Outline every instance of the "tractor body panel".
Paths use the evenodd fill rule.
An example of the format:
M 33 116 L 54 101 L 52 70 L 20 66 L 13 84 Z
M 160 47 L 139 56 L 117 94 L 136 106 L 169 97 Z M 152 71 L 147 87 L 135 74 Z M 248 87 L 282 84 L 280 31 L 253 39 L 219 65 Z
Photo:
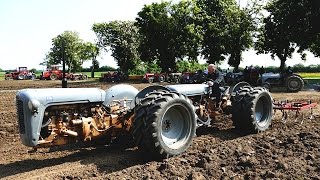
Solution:
M 105 99 L 105 91 L 97 88 L 53 88 L 49 89 L 26 89 L 18 91 L 16 96 L 17 102 L 17 107 L 18 121 L 21 140 L 24 145 L 29 146 L 36 146 L 38 143 L 40 132 L 45 111 L 47 107 L 57 105 L 62 105 L 84 103 L 102 103 Z
M 187 96 L 196 96 L 201 95 L 208 94 L 209 90 L 209 86 L 206 84 L 180 84 L 178 85 L 169 85 L 165 87 L 169 89 L 169 90 L 177 92 L 183 94 Z

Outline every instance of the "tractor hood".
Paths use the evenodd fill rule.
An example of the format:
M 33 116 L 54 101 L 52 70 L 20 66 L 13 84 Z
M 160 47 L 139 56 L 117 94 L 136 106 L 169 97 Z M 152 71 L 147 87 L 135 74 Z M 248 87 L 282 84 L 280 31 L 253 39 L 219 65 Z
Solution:
M 178 85 L 170 85 L 166 86 L 170 91 L 174 91 L 185 95 L 188 96 L 193 96 L 207 94 L 208 92 L 209 86 L 206 84 L 182 84 Z
M 280 78 L 280 74 L 278 73 L 265 73 L 263 74 L 262 75 L 262 82 L 265 82 L 266 79 L 279 79 Z
M 102 90 L 97 88 L 49 88 L 47 89 L 26 89 L 18 91 L 17 96 L 18 99 L 24 99 L 24 100 L 28 99 L 32 101 L 37 101 L 43 106 L 56 105 L 62 103 L 62 104 L 81 103 L 99 102 L 103 102 L 105 99 L 105 91 Z

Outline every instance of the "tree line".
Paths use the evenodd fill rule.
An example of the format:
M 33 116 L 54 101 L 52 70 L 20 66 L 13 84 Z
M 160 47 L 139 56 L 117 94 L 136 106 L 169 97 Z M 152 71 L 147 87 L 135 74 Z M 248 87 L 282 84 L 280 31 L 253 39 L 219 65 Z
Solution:
M 64 58 L 70 71 L 77 71 L 84 61 L 92 61 L 91 72 L 100 67 L 96 58 L 102 51 L 109 51 L 123 73 L 137 74 L 151 70 L 156 71 L 165 71 L 169 68 L 177 70 L 184 64 L 188 69 L 196 66 L 186 66 L 189 62 L 197 65 L 199 57 L 204 58 L 207 63 L 220 63 L 225 61 L 237 70 L 242 60 L 242 52 L 252 47 L 259 53 L 270 53 L 272 58 L 278 57 L 280 61 L 280 72 L 285 68 L 285 64 L 295 51 L 300 52 L 302 61 L 306 59 L 304 51 L 308 50 L 318 58 L 320 54 L 320 27 L 318 23 L 320 16 L 320 0 L 302 0 L 298 1 L 286 0 L 270 0 L 265 4 L 260 0 L 249 0 L 245 7 L 240 7 L 235 0 L 185 0 L 177 3 L 168 2 L 154 3 L 144 6 L 137 15 L 136 21 L 113 21 L 93 24 L 92 29 L 96 35 L 96 43 L 84 42 L 79 37 L 78 32 L 66 31 L 52 39 L 52 47 L 46 55 L 43 65 L 58 64 Z

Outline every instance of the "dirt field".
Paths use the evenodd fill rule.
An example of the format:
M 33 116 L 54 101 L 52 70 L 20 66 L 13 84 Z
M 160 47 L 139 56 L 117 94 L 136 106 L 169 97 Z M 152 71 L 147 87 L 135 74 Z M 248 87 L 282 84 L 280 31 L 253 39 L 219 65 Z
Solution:
M 281 115 L 279 111 L 273 120 L 272 129 L 258 134 L 243 136 L 235 130 L 229 117 L 223 117 L 216 120 L 213 127 L 209 128 L 198 129 L 197 136 L 188 151 L 182 155 L 158 162 L 154 161 L 146 162 L 138 151 L 127 142 L 123 141 L 109 146 L 101 146 L 95 147 L 88 144 L 78 144 L 52 148 L 40 149 L 36 152 L 28 153 L 29 148 L 22 145 L 18 135 L 15 105 L 15 90 L 26 88 L 60 87 L 61 82 L 57 81 L 0 81 L 0 179 L 198 179 L 320 179 L 320 121 L 319 117 L 320 107 L 316 108 L 314 112 L 317 117 L 313 120 L 299 118 L 297 121 L 291 119 L 285 123 L 281 119 Z M 320 92 L 304 91 L 297 93 L 272 93 L 275 100 L 310 100 L 320 103 Z M 72 82 L 68 87 L 97 87 L 105 89 L 111 85 L 95 82 Z M 148 84 L 137 84 L 132 84 L 140 90 Z

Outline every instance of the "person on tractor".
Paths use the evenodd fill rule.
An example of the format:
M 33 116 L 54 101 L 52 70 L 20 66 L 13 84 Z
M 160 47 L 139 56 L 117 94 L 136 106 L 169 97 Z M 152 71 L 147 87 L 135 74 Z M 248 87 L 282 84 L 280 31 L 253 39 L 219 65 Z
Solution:
M 293 69 L 292 71 L 291 66 L 288 66 L 287 70 L 285 71 L 286 75 L 294 74 L 293 73 Z
M 264 74 L 266 72 L 263 66 L 259 69 L 259 73 L 261 77 L 263 73 Z
M 219 71 L 214 64 L 209 64 L 208 67 L 207 76 L 206 74 L 206 78 L 208 81 L 209 79 L 208 84 L 212 89 L 212 93 L 211 96 L 214 97 L 215 97 L 216 107 L 218 108 L 221 100 L 222 94 L 222 90 L 221 92 L 220 86 L 223 86 L 224 84 L 224 79 L 223 75 Z

